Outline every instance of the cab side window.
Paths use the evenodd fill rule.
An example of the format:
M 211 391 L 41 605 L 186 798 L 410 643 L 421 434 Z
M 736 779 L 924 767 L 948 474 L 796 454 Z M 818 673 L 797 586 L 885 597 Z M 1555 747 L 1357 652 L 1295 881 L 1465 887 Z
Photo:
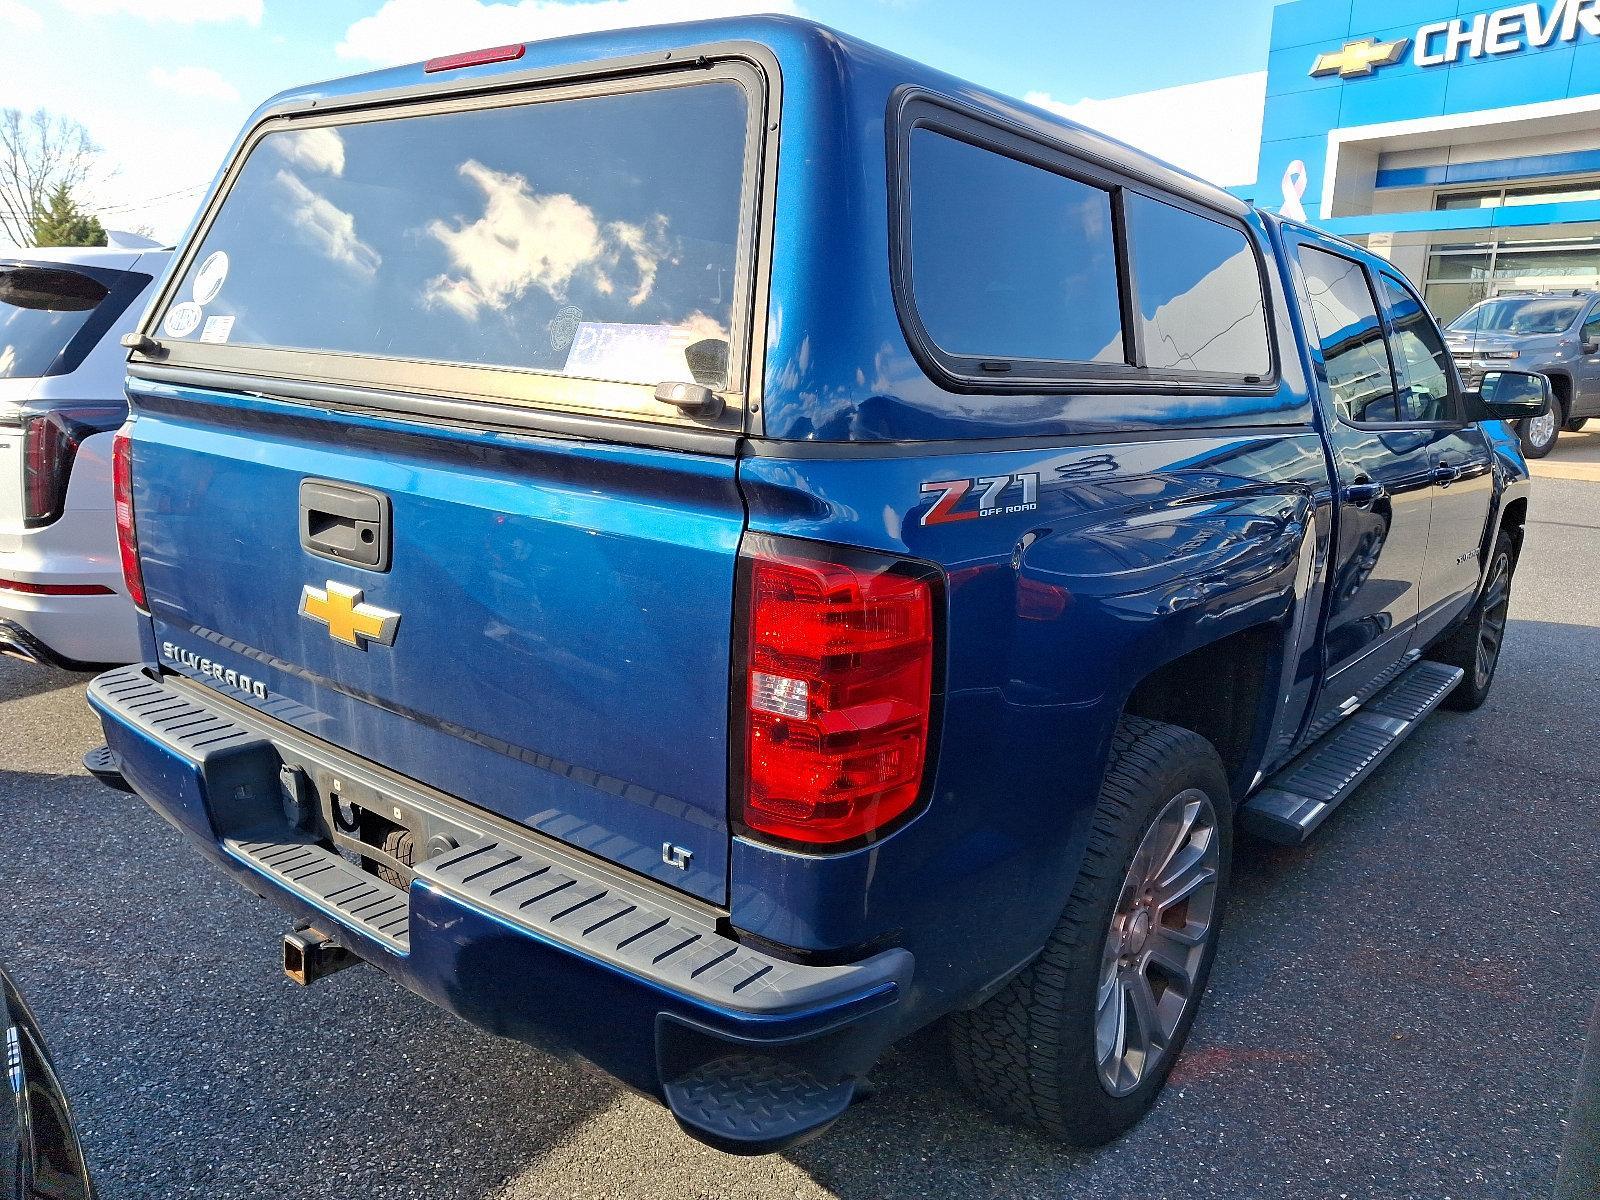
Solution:
M 1403 412 L 1397 393 L 1377 304 L 1363 267 L 1353 260 L 1302 245 L 1298 252 L 1307 294 L 1335 406 L 1346 420 L 1356 423 L 1392 423 L 1410 418 Z
M 1396 373 L 1400 380 L 1404 419 L 1422 422 L 1443 422 L 1456 418 L 1456 406 L 1452 391 L 1448 352 L 1432 319 L 1423 305 L 1412 293 L 1387 275 L 1380 275 L 1379 279 L 1390 323 L 1391 350 Z
M 1600 307 L 1597 307 L 1586 320 L 1582 328 L 1580 336 L 1584 342 L 1600 341 Z

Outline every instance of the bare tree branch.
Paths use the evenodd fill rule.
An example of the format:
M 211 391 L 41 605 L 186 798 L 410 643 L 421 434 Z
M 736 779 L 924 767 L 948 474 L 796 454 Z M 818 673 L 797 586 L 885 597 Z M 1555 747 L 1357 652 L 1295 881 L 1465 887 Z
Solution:
M 0 234 L 20 246 L 32 243 L 34 220 L 55 190 L 63 186 L 71 193 L 82 187 L 92 174 L 101 150 L 80 122 L 41 109 L 25 115 L 19 108 L 0 109 Z

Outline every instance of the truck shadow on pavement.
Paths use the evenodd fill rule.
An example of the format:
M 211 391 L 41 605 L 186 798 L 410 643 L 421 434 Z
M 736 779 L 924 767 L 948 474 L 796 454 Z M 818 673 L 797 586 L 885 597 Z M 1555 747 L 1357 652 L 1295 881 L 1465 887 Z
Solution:
M 0 655 L 0 703 L 37 696 L 66 688 L 82 688 L 93 678 L 94 672 L 71 672 L 40 664 L 27 662 Z

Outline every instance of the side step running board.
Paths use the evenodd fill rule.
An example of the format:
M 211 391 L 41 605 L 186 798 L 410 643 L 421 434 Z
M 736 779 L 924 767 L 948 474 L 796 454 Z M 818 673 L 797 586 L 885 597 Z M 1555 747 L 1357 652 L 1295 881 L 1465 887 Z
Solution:
M 1282 844 L 1303 844 L 1326 819 L 1432 711 L 1437 708 L 1465 676 L 1461 669 L 1425 660 L 1415 663 L 1365 705 L 1298 756 L 1244 803 L 1240 811 L 1243 827 L 1258 836 Z

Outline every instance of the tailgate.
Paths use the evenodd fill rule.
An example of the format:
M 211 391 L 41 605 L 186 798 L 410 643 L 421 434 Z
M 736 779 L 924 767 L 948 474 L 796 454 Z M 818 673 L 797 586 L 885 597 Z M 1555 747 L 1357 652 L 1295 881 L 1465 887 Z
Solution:
M 433 437 L 381 433 L 382 423 L 326 415 L 236 426 L 239 411 L 222 407 L 215 422 L 144 411 L 135 424 L 135 507 L 146 587 L 164 666 L 194 676 L 326 741 L 458 798 L 720 904 L 725 899 L 729 650 L 734 567 L 743 518 L 731 458 L 480 433 Z M 387 570 L 364 569 L 312 553 L 301 545 L 303 480 L 340 481 L 388 501 L 391 554 Z M 338 597 L 342 586 L 358 628 L 338 630 L 341 614 L 306 613 L 305 595 Z M 360 632 L 360 616 L 378 609 L 397 616 L 390 644 Z M 664 845 L 690 852 L 686 871 L 664 862 Z M 254 410 L 283 406 L 237 398 Z
M 506 88 L 415 70 L 416 100 L 334 109 L 279 107 L 247 136 L 155 304 L 132 362 L 134 513 L 157 640 L 165 662 L 401 775 L 716 903 L 726 902 L 729 649 L 736 554 L 744 516 L 733 470 L 748 386 L 757 198 L 765 115 L 763 77 L 743 60 L 696 61 L 617 79 Z

